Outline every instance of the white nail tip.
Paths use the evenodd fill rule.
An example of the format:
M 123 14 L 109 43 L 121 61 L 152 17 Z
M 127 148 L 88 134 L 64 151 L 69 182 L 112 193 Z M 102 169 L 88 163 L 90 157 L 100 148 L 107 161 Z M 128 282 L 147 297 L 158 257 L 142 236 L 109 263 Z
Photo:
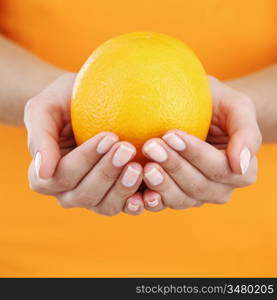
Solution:
M 112 161 L 114 166 L 119 167 L 123 166 L 125 164 L 129 161 L 132 156 L 134 152 L 134 151 L 132 148 L 124 146 L 125 145 L 120 145 L 120 146 L 117 150 L 115 154 L 114 153 L 113 161 Z
M 139 205 L 135 205 L 135 204 L 130 203 L 129 202 L 128 207 L 129 210 L 134 212 L 138 210 L 139 209 Z
M 114 142 L 118 141 L 117 140 L 115 137 L 109 136 L 105 136 L 99 143 L 96 150 L 99 154 L 103 154 L 107 152 Z
M 151 201 L 147 202 L 148 206 L 151 207 L 155 207 L 159 204 L 159 200 L 157 199 L 153 200 L 155 201 Z
M 157 142 L 154 141 L 148 144 L 144 147 L 145 152 L 147 152 L 151 149 L 157 146 L 159 146 Z
M 165 135 L 164 134 L 163 138 L 172 148 L 178 151 L 183 151 L 186 147 L 186 146 L 183 140 L 175 134 L 173 133 L 169 133 Z
M 130 166 L 129 165 L 122 179 L 122 184 L 127 187 L 131 187 L 132 186 L 137 182 L 140 172 L 134 168 Z
M 147 144 L 144 148 L 144 150 L 150 157 L 158 162 L 162 162 L 166 160 L 168 156 L 166 150 L 158 143 L 154 141 L 150 142 L 152 143 Z
M 164 179 L 163 175 L 155 168 L 154 168 L 148 172 L 145 173 L 145 176 L 149 181 L 152 185 L 158 185 L 162 183 Z
M 35 168 L 36 176 L 39 177 L 40 177 L 39 173 L 41 165 L 42 157 L 40 152 L 37 152 L 35 158 Z
M 241 173 L 244 174 L 246 173 L 248 169 L 250 164 L 251 154 L 248 148 L 246 147 L 244 147 L 240 154 L 240 163 Z
M 128 170 L 132 171 L 133 173 L 140 174 L 140 172 L 136 169 L 131 166 L 128 166 Z

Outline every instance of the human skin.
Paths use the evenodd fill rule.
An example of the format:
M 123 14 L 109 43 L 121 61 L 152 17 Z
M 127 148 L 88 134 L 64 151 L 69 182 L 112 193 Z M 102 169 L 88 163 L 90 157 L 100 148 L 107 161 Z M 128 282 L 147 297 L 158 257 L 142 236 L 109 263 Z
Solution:
M 144 208 L 151 211 L 158 211 L 165 208 L 182 209 L 199 206 L 205 203 L 224 203 L 229 200 L 233 189 L 255 183 L 257 171 L 256 153 L 261 143 L 261 135 L 257 123 L 257 119 L 266 141 L 276 141 L 276 117 L 277 109 L 276 100 L 277 90 L 276 86 L 277 68 L 273 66 L 256 74 L 231 81 L 225 84 L 209 76 L 213 99 L 213 118 L 207 141 L 203 141 L 178 130 L 172 130 L 162 137 L 146 141 L 142 153 L 152 161 L 143 166 L 131 161 L 136 150 L 131 143 L 121 141 L 113 132 L 101 133 L 80 146 L 76 147 L 70 123 L 70 101 L 72 88 L 76 74 L 67 72 L 43 62 L 2 37 L 0 43 L 1 54 L 0 63 L 1 74 L 0 81 L 0 121 L 12 124 L 22 124 L 24 106 L 25 110 L 24 120 L 28 133 L 28 144 L 33 159 L 29 169 L 29 179 L 31 188 L 40 193 L 55 196 L 63 207 L 83 207 L 105 215 L 114 215 L 122 211 L 134 215 L 142 213 Z M 137 190 L 143 179 L 148 188 L 142 193 Z

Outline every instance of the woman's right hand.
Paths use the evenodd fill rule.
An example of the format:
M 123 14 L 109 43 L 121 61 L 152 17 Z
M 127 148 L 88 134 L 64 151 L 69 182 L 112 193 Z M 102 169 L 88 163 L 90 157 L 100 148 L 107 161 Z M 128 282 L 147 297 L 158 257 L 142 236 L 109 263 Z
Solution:
M 76 75 L 68 72 L 60 77 L 38 95 L 29 100 L 25 108 L 24 120 L 28 133 L 28 146 L 33 159 L 29 169 L 29 177 L 30 187 L 38 193 L 55 196 L 64 208 L 83 207 L 104 215 L 115 215 L 122 211 L 135 215 L 140 214 L 144 207 L 141 193 L 137 192 L 142 180 L 142 166 L 135 162 L 130 162 L 136 153 L 135 147 L 127 142 L 122 142 L 113 132 L 102 132 L 95 136 L 78 147 L 76 146 L 71 126 L 70 111 L 70 104 L 72 89 Z

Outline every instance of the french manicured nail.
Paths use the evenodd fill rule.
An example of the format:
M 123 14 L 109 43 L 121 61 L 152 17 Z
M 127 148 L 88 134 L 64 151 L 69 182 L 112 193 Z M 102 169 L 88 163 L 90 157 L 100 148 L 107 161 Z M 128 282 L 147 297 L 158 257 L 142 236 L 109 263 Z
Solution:
M 249 167 L 251 156 L 249 149 L 246 147 L 244 147 L 241 152 L 240 155 L 240 163 L 241 173 L 244 174 L 246 173 Z
M 175 134 L 173 133 L 169 133 L 165 135 L 164 134 L 163 138 L 172 148 L 178 151 L 183 151 L 186 147 L 186 146 L 183 140 Z
M 124 175 L 123 176 L 121 181 L 124 186 L 129 187 L 134 186 L 137 181 L 139 177 L 140 173 L 139 171 L 131 166 L 128 166 L 127 170 L 126 170 Z
M 132 199 L 128 204 L 128 210 L 133 211 L 131 212 L 135 212 L 139 210 L 140 205 L 140 201 L 136 200 L 137 199 Z
M 37 152 L 35 158 L 35 170 L 37 177 L 41 177 L 40 176 L 39 174 L 41 165 L 42 157 L 40 152 Z
M 154 160 L 158 162 L 162 162 L 166 160 L 168 156 L 166 151 L 161 145 L 154 141 L 152 141 L 144 147 L 144 151 Z
M 112 162 L 115 167 L 120 167 L 124 165 L 130 160 L 134 153 L 134 151 L 133 149 L 122 144 L 119 147 L 116 151 L 113 157 Z
M 156 168 L 152 168 L 150 171 L 145 173 L 145 176 L 152 185 L 157 185 L 161 184 L 164 179 L 164 178 L 160 171 Z
M 99 143 L 96 150 L 99 154 L 103 154 L 107 152 L 110 148 L 117 140 L 115 137 L 111 136 L 105 136 Z
M 152 199 L 147 201 L 147 205 L 150 207 L 154 207 L 158 206 L 159 202 L 159 198 L 154 198 Z

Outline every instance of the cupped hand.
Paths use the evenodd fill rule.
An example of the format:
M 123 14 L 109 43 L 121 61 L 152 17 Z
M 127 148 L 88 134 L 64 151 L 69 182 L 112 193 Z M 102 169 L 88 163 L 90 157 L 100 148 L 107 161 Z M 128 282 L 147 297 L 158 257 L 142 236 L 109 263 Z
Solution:
M 215 78 L 209 76 L 213 101 L 213 115 L 207 141 L 203 141 L 193 136 L 179 130 L 172 130 L 168 132 L 161 138 L 152 139 L 146 142 L 143 148 L 144 155 L 152 161 L 144 165 L 144 180 L 148 188 L 143 195 L 145 208 L 151 211 L 158 211 L 164 208 L 182 209 L 199 206 L 205 203 L 214 203 L 219 204 L 226 203 L 230 198 L 232 191 L 236 188 L 243 187 L 254 183 L 257 175 L 257 160 L 255 155 L 261 145 L 262 139 L 257 123 L 254 105 L 248 96 L 237 91 L 220 82 Z
M 72 73 L 63 75 L 38 95 L 29 100 L 25 108 L 24 120 L 28 133 L 28 141 L 29 149 L 33 158 L 29 168 L 29 181 L 32 189 L 42 194 L 52 195 L 56 197 L 61 205 L 66 208 L 77 207 L 83 207 L 105 215 L 115 215 L 122 211 L 135 215 L 140 214 L 143 210 L 142 194 L 137 191 L 142 181 L 142 166 L 135 162 L 130 162 L 135 155 L 136 149 L 131 143 L 121 141 L 113 132 L 103 132 L 99 134 L 77 147 L 71 127 L 70 104 L 72 89 L 76 75 Z

